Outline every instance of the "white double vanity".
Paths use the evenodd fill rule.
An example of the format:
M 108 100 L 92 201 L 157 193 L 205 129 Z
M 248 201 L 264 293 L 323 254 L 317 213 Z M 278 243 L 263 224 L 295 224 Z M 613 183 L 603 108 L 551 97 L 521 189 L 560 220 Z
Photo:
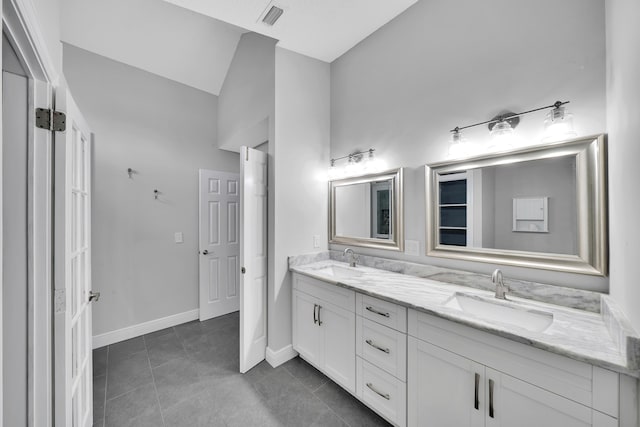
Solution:
M 463 298 L 475 299 L 483 304 L 493 304 L 491 292 L 362 266 L 352 267 L 332 259 L 289 267 L 293 273 L 293 347 L 302 357 L 391 423 L 398 426 L 590 426 L 607 427 L 627 425 L 623 421 L 634 417 L 636 397 L 625 396 L 625 390 L 635 391 L 637 368 L 613 339 L 601 314 L 512 297 L 507 301 L 496 301 L 498 311 L 507 310 L 504 320 L 484 316 L 474 308 L 465 309 L 457 302 Z M 546 326 L 540 322 L 539 315 L 551 320 Z
M 515 280 L 504 280 L 497 271 L 492 285 L 489 276 L 368 256 L 357 257 L 353 250 L 335 251 L 289 258 L 293 284 L 293 347 L 302 357 L 395 426 L 609 427 L 638 425 L 638 377 L 640 373 L 640 340 L 609 296 L 589 291 Z M 425 166 L 425 253 L 420 255 L 574 274 L 577 288 L 583 275 L 607 276 L 606 140 L 599 135 L 456 161 Z M 403 169 L 330 181 L 329 243 L 403 252 Z M 542 220 L 544 228 L 519 225 Z

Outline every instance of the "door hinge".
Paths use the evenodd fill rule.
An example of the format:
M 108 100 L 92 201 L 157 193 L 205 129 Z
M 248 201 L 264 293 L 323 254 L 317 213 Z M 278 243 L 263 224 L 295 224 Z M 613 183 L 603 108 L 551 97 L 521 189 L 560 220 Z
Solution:
M 66 129 L 66 114 L 62 112 L 54 111 L 49 109 L 37 108 L 36 111 L 36 127 L 57 132 L 64 132 Z

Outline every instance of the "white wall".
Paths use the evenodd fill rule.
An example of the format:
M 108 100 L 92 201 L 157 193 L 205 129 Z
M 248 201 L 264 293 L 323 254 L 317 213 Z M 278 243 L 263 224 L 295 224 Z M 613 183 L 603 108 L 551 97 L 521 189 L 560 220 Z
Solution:
M 55 69 L 58 73 L 62 73 L 62 46 L 60 42 L 61 26 L 61 14 L 60 10 L 61 4 L 61 0 L 31 0 L 28 2 L 21 2 L 25 4 L 32 3 L 33 7 L 40 31 L 44 41 L 49 56 Z
M 327 249 L 327 186 L 326 175 L 329 162 L 329 136 L 330 128 L 329 97 L 330 69 L 329 64 L 280 48 L 275 49 L 275 109 L 274 136 L 268 145 L 272 161 L 269 188 L 273 211 L 270 217 L 268 320 L 269 348 L 276 352 L 291 344 L 291 282 L 287 259 L 291 255 Z M 320 236 L 321 248 L 313 248 L 313 235 Z
M 62 8 L 61 18 L 62 22 L 61 37 L 62 41 L 112 59 L 213 94 L 218 96 L 243 29 L 159 0 L 60 0 Z
M 1 404 L 3 408 L 0 424 L 7 426 L 14 425 L 27 425 L 28 406 L 27 402 L 28 351 L 28 314 L 29 300 L 28 296 L 29 278 L 27 225 L 28 217 L 27 205 L 28 185 L 28 121 L 29 81 L 14 52 L 3 33 L 2 40 L 2 145 L 2 155 L 1 168 L 3 186 L 2 197 L 2 293 L 1 304 L 2 346 L 1 365 L 3 372 L 3 384 L 11 384 L 11 389 L 5 388 Z
M 93 269 L 93 289 L 102 293 L 101 301 L 94 305 L 93 331 L 96 335 L 198 308 L 198 168 L 205 168 L 233 172 L 239 172 L 238 154 L 218 150 L 216 138 L 217 97 L 65 44 L 64 49 L 64 72 L 73 95 L 95 134 L 92 217 Z M 174 244 L 174 232 L 184 232 L 184 244 Z M 130 166 L 135 172 L 132 179 L 128 179 L 127 170 Z M 153 198 L 153 189 L 160 190 L 159 201 Z
M 238 152 L 243 145 L 254 147 L 265 142 L 269 139 L 269 129 L 273 114 L 274 92 L 274 61 L 276 40 L 254 33 L 247 33 L 242 35 L 219 96 L 218 125 L 218 142 L 220 148 Z
M 449 129 L 489 119 L 503 110 L 521 111 L 550 104 L 559 99 L 572 101 L 567 107 L 575 114 L 575 126 L 579 135 L 605 132 L 605 46 L 604 3 L 599 0 L 583 0 L 514 2 L 509 0 L 492 0 L 481 2 L 470 0 L 430 0 L 420 1 L 331 64 L 331 157 L 342 156 L 356 149 L 372 148 L 391 167 L 405 166 L 405 238 L 419 241 L 423 254 L 425 238 L 424 177 L 422 165 L 445 159 L 448 149 Z M 588 276 L 555 273 L 511 267 L 503 267 L 507 276 L 606 291 L 607 279 Z M 424 256 L 411 257 L 391 252 L 358 249 L 362 252 L 488 273 L 494 269 L 496 265 L 431 258 Z M 525 138 L 538 141 L 542 134 L 545 111 L 523 117 L 516 131 Z M 482 146 L 488 143 L 488 130 L 483 126 L 466 132 L 466 137 Z
M 640 157 L 640 120 L 640 54 L 640 28 L 637 23 L 637 18 L 640 14 L 640 3 L 636 0 L 606 0 L 607 42 L 607 123 L 609 146 L 609 212 L 610 250 L 610 278 L 611 294 L 621 305 L 637 331 L 640 331 L 640 310 L 638 306 L 640 299 L 640 248 L 640 223 L 637 218 L 640 207 L 640 192 L 637 187 L 640 182 L 640 169 L 637 164 Z

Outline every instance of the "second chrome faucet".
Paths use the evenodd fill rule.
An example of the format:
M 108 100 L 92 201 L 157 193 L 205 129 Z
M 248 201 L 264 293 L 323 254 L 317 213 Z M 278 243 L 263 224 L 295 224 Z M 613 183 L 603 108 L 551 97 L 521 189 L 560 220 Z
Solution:
M 352 267 L 356 267 L 358 259 L 358 257 L 351 248 L 346 248 L 343 253 L 343 257 L 348 257 L 349 266 Z
M 507 285 L 504 284 L 504 280 L 502 271 L 500 269 L 496 269 L 492 275 L 492 281 L 495 286 L 495 298 L 499 299 L 506 300 L 506 294 L 509 289 Z

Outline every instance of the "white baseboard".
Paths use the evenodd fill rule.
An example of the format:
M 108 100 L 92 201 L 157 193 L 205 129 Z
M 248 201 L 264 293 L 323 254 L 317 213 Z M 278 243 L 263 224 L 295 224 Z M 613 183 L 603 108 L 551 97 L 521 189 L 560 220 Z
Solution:
M 108 345 L 167 328 L 191 321 L 199 319 L 199 309 L 196 309 L 145 322 L 102 334 L 93 336 L 92 343 L 93 349 L 99 348 Z
M 266 348 L 266 352 L 265 357 L 267 362 L 274 368 L 286 362 L 291 359 L 295 358 L 298 354 L 293 348 L 291 344 L 279 350 L 275 351 L 268 347 Z

